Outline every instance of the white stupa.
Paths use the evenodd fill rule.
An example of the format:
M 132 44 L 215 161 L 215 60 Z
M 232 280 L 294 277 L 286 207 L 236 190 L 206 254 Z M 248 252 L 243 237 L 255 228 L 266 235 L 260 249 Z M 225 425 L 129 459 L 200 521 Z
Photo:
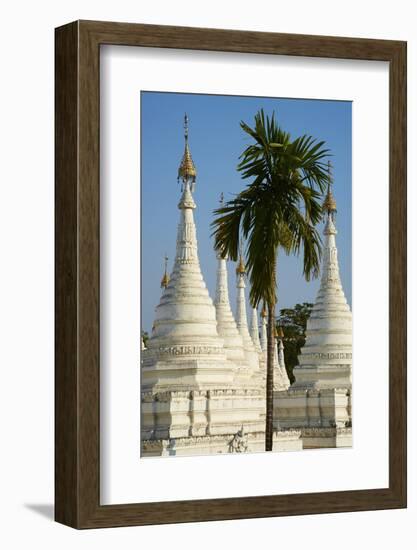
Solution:
M 335 236 L 337 232 L 335 225 L 336 204 L 329 184 L 328 191 L 323 206 L 325 213 L 324 243 L 321 282 L 316 301 L 307 324 L 306 335 L 306 342 L 299 357 L 299 366 L 294 368 L 295 382 L 291 387 L 292 389 L 305 388 L 323 389 L 330 388 L 351 388 L 352 342 L 352 315 L 344 294 L 340 278 Z
M 289 378 L 286 370 L 284 352 L 284 346 L 283 342 L 284 334 L 282 328 L 283 327 L 279 327 L 277 334 L 277 347 L 278 351 L 277 356 L 277 370 L 279 374 L 278 379 L 278 383 L 281 389 L 285 390 L 289 388 L 290 384 Z
M 260 340 L 261 350 L 265 355 L 267 351 L 267 312 L 265 307 L 265 305 L 261 311 L 260 334 L 261 332 Z
M 256 308 L 252 308 L 252 314 L 250 328 L 250 332 L 252 340 L 253 343 L 256 351 L 260 354 L 262 353 L 261 345 L 260 345 L 258 317 L 257 310 Z
M 284 350 L 282 342 L 283 335 L 281 326 L 278 330 L 275 330 L 274 355 L 273 359 L 274 369 L 274 391 L 282 391 L 287 390 L 290 385 L 287 373 L 285 367 L 284 354 Z M 265 363 L 266 361 L 266 353 L 265 355 Z
M 253 341 L 249 332 L 247 321 L 245 290 L 246 285 L 245 283 L 246 269 L 243 260 L 242 254 L 240 254 L 239 262 L 236 269 L 237 283 L 237 295 L 236 318 L 237 327 L 242 337 L 243 341 L 245 355 L 250 367 L 254 373 L 260 373 L 259 355 L 255 348 Z
M 239 370 L 248 370 L 248 364 L 245 356 L 242 336 L 239 331 L 231 309 L 229 297 L 228 286 L 227 260 L 217 253 L 217 268 L 216 293 L 214 302 L 216 310 L 217 326 L 219 335 L 223 340 L 227 358 L 233 362 Z M 223 203 L 223 193 L 220 202 Z
M 282 341 L 283 335 L 281 327 L 278 332 L 276 331 L 275 335 L 273 363 L 274 365 L 274 391 L 282 391 L 287 390 L 290 384 L 285 366 L 284 353 L 284 349 Z M 260 360 L 260 364 L 263 376 L 266 377 L 267 349 L 267 323 L 268 315 L 265 307 L 261 310 L 260 335 L 260 347 L 261 351 Z
M 196 171 L 188 145 L 188 126 L 186 117 L 185 122 L 185 151 L 179 168 L 178 177 L 182 184 L 182 195 L 179 202 L 180 218 L 178 227 L 175 262 L 171 276 L 166 278 L 163 285 L 164 289 L 156 312 L 154 326 L 143 361 L 142 372 L 142 389 L 160 390 L 164 388 L 185 390 L 215 387 L 227 387 L 232 383 L 235 369 L 232 363 L 226 359 L 227 352 L 217 330 L 216 309 L 206 287 L 201 271 L 197 251 L 196 229 L 192 212 L 196 207 L 193 197 L 196 175 Z

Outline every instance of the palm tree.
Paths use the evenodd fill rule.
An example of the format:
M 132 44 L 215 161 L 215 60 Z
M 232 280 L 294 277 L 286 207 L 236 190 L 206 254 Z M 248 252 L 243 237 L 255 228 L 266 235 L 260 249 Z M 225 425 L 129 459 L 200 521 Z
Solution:
M 330 152 L 324 148 L 324 143 L 306 135 L 293 139 L 277 125 L 274 112 L 271 118 L 261 110 L 255 116 L 255 125 L 253 129 L 242 121 L 240 126 L 254 141 L 240 155 L 240 161 L 237 168 L 243 178 L 252 180 L 245 189 L 214 212 L 217 217 L 212 223 L 216 251 L 236 262 L 242 240 L 246 242 L 246 262 L 251 285 L 250 300 L 252 307 L 257 307 L 260 302 L 266 303 L 268 311 L 265 451 L 272 451 L 273 421 L 273 369 L 276 296 L 278 249 L 282 248 L 287 254 L 303 254 L 303 274 L 307 280 L 318 276 L 321 256 L 321 240 L 315 226 L 321 218 L 322 212 L 320 199 L 329 180 L 324 159 Z

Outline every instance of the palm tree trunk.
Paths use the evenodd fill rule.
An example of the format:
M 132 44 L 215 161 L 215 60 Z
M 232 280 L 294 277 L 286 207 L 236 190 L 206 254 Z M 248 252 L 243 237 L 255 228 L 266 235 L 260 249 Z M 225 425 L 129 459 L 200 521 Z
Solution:
M 274 378 L 275 326 L 275 299 L 268 304 L 268 316 L 267 339 L 267 360 L 266 393 L 266 417 L 265 440 L 265 451 L 272 451 L 273 447 L 273 394 Z M 272 296 L 275 296 L 275 275 L 274 278 Z M 274 275 L 276 268 L 276 257 L 274 260 Z

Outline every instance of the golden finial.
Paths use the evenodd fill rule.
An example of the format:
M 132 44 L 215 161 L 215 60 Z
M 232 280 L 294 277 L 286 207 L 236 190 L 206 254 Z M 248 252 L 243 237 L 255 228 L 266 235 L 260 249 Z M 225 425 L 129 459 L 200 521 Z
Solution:
M 165 266 L 164 274 L 161 280 L 161 285 L 160 283 L 161 288 L 167 288 L 168 284 L 169 284 L 170 278 L 167 271 L 167 268 L 168 258 L 166 254 L 164 258 Z
M 184 183 L 185 182 L 190 182 L 194 183 L 196 179 L 197 174 L 195 166 L 192 159 L 188 144 L 188 117 L 185 113 L 184 120 L 184 130 L 185 148 L 184 152 L 178 171 L 178 180 L 182 179 Z
M 246 271 L 242 256 L 240 256 L 239 264 L 238 265 L 236 269 L 236 273 L 239 275 L 243 275 L 247 272 Z
M 328 161 L 328 188 L 326 196 L 323 203 L 323 210 L 327 212 L 328 214 L 333 215 L 337 210 L 336 202 L 333 195 L 331 188 L 333 181 L 332 165 L 330 161 Z
M 246 272 L 245 264 L 244 264 L 242 252 L 242 247 L 240 247 L 239 261 L 238 265 L 236 269 L 236 274 L 239 275 L 244 275 Z

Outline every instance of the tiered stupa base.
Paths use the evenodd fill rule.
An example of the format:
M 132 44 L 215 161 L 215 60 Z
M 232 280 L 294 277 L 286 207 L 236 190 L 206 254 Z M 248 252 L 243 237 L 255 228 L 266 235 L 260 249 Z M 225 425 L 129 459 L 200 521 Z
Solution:
M 261 391 L 254 389 L 236 388 L 229 389 L 185 391 L 149 392 L 142 394 L 142 439 L 164 439 L 211 435 L 233 435 L 244 426 L 245 430 L 253 432 L 263 431 L 265 423 L 265 398 Z

